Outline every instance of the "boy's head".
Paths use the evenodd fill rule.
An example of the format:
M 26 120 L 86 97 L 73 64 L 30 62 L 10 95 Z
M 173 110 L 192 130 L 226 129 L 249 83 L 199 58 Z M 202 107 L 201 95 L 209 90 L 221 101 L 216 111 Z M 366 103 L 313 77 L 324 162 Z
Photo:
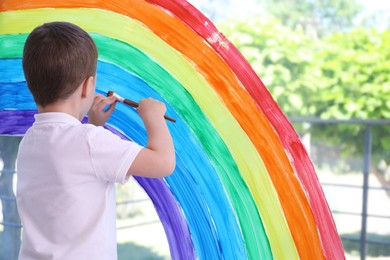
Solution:
M 89 77 L 94 77 L 96 73 L 97 59 L 97 49 L 95 44 L 91 37 L 83 30 L 79 27 L 73 24 L 65 22 L 54 22 L 44 24 L 34 29 L 28 37 L 24 46 L 23 59 L 23 68 L 27 84 L 38 106 L 44 107 L 57 101 L 66 99 L 74 93 L 83 81 Z

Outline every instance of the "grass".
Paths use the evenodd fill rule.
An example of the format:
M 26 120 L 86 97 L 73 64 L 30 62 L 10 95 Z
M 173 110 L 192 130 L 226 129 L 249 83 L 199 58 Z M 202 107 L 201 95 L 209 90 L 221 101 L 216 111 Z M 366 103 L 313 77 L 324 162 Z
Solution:
M 162 260 L 166 259 L 164 257 L 159 255 L 148 248 L 136 244 L 134 243 L 129 242 L 125 243 L 122 243 L 118 244 L 118 260 L 126 260 L 130 259 L 137 260 Z
M 367 243 L 366 250 L 366 255 L 371 257 L 390 256 L 390 246 L 381 244 L 377 244 Z M 359 255 L 360 249 L 360 241 L 354 241 L 342 239 L 343 246 L 346 253 L 348 253 L 352 255 Z M 372 233 L 368 233 L 367 236 L 367 240 L 369 240 L 381 242 L 390 242 L 390 235 L 383 235 Z M 360 239 L 360 232 L 355 232 L 357 233 L 345 234 L 342 236 L 355 239 Z

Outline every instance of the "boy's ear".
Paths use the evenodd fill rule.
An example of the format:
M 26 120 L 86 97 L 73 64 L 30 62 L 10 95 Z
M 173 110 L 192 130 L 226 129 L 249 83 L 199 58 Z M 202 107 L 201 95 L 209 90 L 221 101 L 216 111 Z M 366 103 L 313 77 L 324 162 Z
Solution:
M 90 76 L 89 77 L 85 79 L 82 83 L 82 97 L 87 97 L 91 92 L 91 88 L 94 88 L 95 84 L 95 80 L 94 77 Z M 94 91 L 93 92 L 94 94 Z

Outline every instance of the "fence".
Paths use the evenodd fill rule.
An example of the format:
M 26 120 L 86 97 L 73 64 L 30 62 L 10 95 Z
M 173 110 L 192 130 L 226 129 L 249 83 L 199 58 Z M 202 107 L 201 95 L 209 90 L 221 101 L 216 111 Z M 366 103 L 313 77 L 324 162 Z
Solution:
M 358 242 L 360 245 L 360 259 L 364 260 L 367 254 L 366 249 L 366 244 L 375 244 L 390 247 L 390 233 L 389 236 L 389 241 L 380 241 L 367 238 L 367 221 L 368 217 L 386 219 L 388 222 L 388 227 L 390 227 L 390 215 L 382 215 L 368 214 L 368 195 L 370 190 L 385 190 L 390 199 L 390 180 L 387 184 L 382 182 L 383 187 L 374 187 L 369 185 L 369 176 L 372 166 L 371 164 L 372 160 L 372 149 L 373 127 L 381 126 L 390 126 L 390 120 L 326 120 L 318 119 L 296 118 L 291 118 L 290 121 L 294 124 L 300 123 L 301 124 L 306 124 L 306 128 L 313 125 L 360 125 L 364 129 L 363 140 L 363 168 L 362 166 L 363 182 L 361 185 L 338 184 L 321 182 L 322 187 L 338 187 L 346 189 L 362 189 L 362 205 L 361 212 L 351 212 L 335 210 L 331 209 L 333 214 L 350 215 L 361 216 L 361 226 L 360 237 L 356 238 L 343 235 L 339 235 L 343 241 L 349 241 Z M 383 205 L 383 208 L 387 206 L 390 210 L 390 204 L 388 205 Z M 389 156 L 388 158 L 390 162 L 390 154 L 388 150 Z M 390 127 L 387 133 L 390 134 Z
M 361 125 L 365 130 L 362 138 L 363 148 L 363 152 L 361 156 L 363 159 L 363 163 L 361 171 L 363 175 L 363 181 L 361 185 L 333 183 L 321 182 L 323 188 L 329 187 L 347 189 L 362 189 L 362 199 L 361 212 L 355 212 L 333 209 L 330 204 L 333 215 L 361 216 L 361 225 L 360 236 L 357 238 L 341 234 L 340 236 L 343 242 L 348 241 L 359 243 L 360 252 L 360 259 L 365 259 L 367 254 L 366 249 L 367 244 L 372 244 L 381 245 L 385 247 L 390 247 L 390 241 L 378 241 L 367 237 L 367 218 L 379 218 L 387 221 L 390 228 L 390 215 L 369 214 L 368 209 L 368 198 L 370 190 L 385 190 L 390 198 L 390 185 L 382 185 L 382 187 L 374 187 L 369 185 L 369 177 L 372 161 L 372 149 L 373 127 L 377 127 L 390 126 L 390 120 L 325 120 L 313 119 L 291 118 L 290 120 L 297 129 L 304 129 L 307 133 L 309 128 L 316 125 L 330 126 L 331 125 Z M 20 141 L 21 137 L 7 136 L 0 136 L 0 156 L 2 157 L 4 166 L 0 176 L 0 197 L 2 204 L 2 210 L 3 214 L 0 220 L 0 259 L 17 259 L 18 249 L 20 245 L 20 234 L 21 226 L 19 218 L 17 214 L 14 192 L 15 162 L 17 147 Z M 118 202 L 118 208 L 123 207 L 129 204 L 140 203 L 144 203 L 149 200 L 131 200 L 127 201 Z M 136 226 L 156 223 L 157 219 L 143 223 L 137 223 Z M 118 229 L 133 228 L 134 225 L 120 226 Z M 302 136 L 304 143 L 306 136 Z M 308 147 L 308 151 L 312 150 Z

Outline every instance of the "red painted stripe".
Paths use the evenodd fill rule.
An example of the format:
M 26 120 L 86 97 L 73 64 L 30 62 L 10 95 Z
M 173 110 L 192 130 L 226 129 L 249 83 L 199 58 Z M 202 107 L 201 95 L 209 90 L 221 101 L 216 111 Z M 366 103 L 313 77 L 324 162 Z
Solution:
M 292 162 L 297 174 L 307 193 L 308 199 L 317 225 L 325 256 L 328 259 L 345 259 L 344 251 L 330 210 L 314 169 L 313 165 L 304 147 L 292 126 L 271 96 L 270 93 L 246 60 L 230 41 L 221 33 L 217 29 L 211 21 L 190 4 L 182 0 L 173 0 L 169 1 L 161 0 L 147 0 L 148 2 L 159 6 L 167 10 L 185 23 L 200 36 L 210 44 L 213 48 L 224 60 L 230 67 L 255 101 L 257 105 L 263 112 L 275 129 L 283 145 L 292 158 Z

